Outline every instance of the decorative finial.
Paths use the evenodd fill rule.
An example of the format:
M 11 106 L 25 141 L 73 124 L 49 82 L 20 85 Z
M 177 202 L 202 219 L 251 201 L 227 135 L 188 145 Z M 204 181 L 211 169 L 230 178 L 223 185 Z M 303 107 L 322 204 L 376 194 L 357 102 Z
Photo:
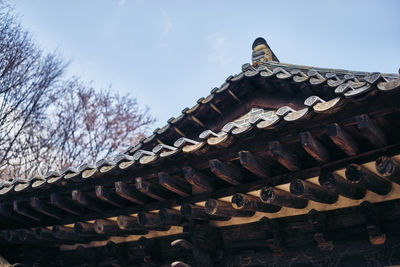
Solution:
M 253 51 L 252 56 L 252 62 L 254 66 L 255 66 L 264 62 L 273 61 L 279 62 L 279 61 L 263 37 L 258 37 L 253 43 L 252 47 Z

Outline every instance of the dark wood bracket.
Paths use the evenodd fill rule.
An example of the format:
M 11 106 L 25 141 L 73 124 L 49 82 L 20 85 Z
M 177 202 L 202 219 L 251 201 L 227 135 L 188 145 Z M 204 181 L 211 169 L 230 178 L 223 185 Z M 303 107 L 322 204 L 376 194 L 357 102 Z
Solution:
M 325 214 L 322 213 L 313 209 L 309 211 L 308 216 L 308 221 L 313 227 L 316 232 L 314 235 L 314 239 L 317 243 L 319 248 L 322 250 L 328 251 L 332 251 L 334 248 L 333 242 L 329 240 L 326 227 L 326 218 Z
M 374 245 L 381 245 L 385 243 L 386 241 L 386 235 L 382 230 L 379 217 L 379 209 L 373 204 L 367 201 L 365 201 L 360 204 L 363 209 L 363 210 L 365 217 L 366 224 L 366 228 L 369 238 L 370 243 Z
M 282 244 L 282 237 L 280 232 L 280 228 L 279 224 L 276 220 L 272 220 L 266 217 L 264 217 L 260 219 L 260 223 L 261 222 L 265 232 L 267 245 L 271 250 L 273 252 L 274 256 L 282 256 L 284 252 Z

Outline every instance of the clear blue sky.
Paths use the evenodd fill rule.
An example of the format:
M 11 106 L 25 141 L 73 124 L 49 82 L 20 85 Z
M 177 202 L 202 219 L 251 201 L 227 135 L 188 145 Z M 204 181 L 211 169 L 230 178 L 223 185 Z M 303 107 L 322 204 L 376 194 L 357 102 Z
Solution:
M 24 27 L 31 32 L 34 38 L 44 50 L 51 51 L 58 49 L 66 59 L 72 59 L 68 73 L 80 75 L 84 80 L 91 80 L 97 88 L 107 88 L 110 83 L 116 91 L 137 97 L 141 105 L 147 105 L 158 120 L 155 127 L 162 127 L 170 116 L 178 116 L 183 108 L 193 106 L 198 98 L 206 96 L 213 87 L 220 86 L 228 75 L 240 72 L 242 63 L 250 62 L 252 41 L 259 36 L 264 37 L 282 62 L 322 67 L 342 68 L 351 70 L 374 71 L 397 73 L 400 66 L 400 1 L 350 1 L 182 1 L 106 0 L 15 0 L 15 9 L 20 16 Z

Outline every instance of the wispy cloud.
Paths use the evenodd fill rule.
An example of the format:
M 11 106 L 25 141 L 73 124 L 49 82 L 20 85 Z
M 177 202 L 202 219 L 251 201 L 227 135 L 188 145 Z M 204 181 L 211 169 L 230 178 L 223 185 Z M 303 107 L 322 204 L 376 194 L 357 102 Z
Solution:
M 163 27 L 162 30 L 161 39 L 159 45 L 161 47 L 166 47 L 167 45 L 167 38 L 168 34 L 172 31 L 173 27 L 173 23 L 171 18 L 168 13 L 164 10 L 162 10 L 162 20 L 161 22 Z
M 172 27 L 173 29 L 173 24 L 171 18 L 165 10 L 163 10 L 162 13 L 164 26 L 163 31 L 163 35 L 167 35 L 170 31 L 171 33 Z
M 128 0 L 119 0 L 118 3 L 119 6 L 125 6 L 125 5 L 127 1 Z
M 225 65 L 229 64 L 230 60 L 230 58 L 227 53 L 228 47 L 229 49 L 229 44 L 228 40 L 223 34 L 219 32 L 215 32 L 207 36 L 207 40 L 211 48 L 211 52 L 209 55 L 208 60 L 213 63 L 217 63 L 221 65 Z

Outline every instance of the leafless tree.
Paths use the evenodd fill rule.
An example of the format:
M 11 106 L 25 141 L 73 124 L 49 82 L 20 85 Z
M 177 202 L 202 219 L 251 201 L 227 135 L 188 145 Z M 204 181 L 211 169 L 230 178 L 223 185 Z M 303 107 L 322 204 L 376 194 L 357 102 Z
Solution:
M 48 138 L 52 143 L 53 151 L 57 151 L 57 155 L 54 155 L 54 161 L 59 164 L 58 168 L 63 168 L 72 165 L 77 165 L 89 161 L 93 162 L 105 157 L 109 156 L 113 153 L 120 152 L 129 145 L 137 143 L 148 132 L 148 126 L 152 124 L 154 120 L 148 113 L 148 109 L 141 110 L 135 98 L 130 97 L 126 95 L 122 97 L 117 94 L 112 94 L 111 90 L 103 91 L 95 90 L 78 79 L 72 79 L 65 83 L 65 94 L 63 98 L 58 98 L 54 103 L 57 107 L 53 115 L 51 124 L 49 126 L 49 132 L 52 136 Z
M 44 173 L 51 169 L 61 169 L 68 166 L 75 165 L 109 156 L 113 153 L 121 150 L 124 146 L 134 144 L 147 133 L 149 127 L 154 121 L 147 109 L 141 110 L 135 98 L 111 93 L 111 89 L 104 91 L 96 90 L 78 78 L 66 78 L 62 76 L 67 64 L 54 53 L 45 54 L 37 47 L 12 14 L 12 10 L 3 4 L 0 0 L 0 178 L 5 179 L 21 176 L 28 178 L 36 173 Z
M 46 111 L 46 106 L 56 93 L 56 85 L 59 77 L 62 75 L 65 65 L 55 54 L 45 54 L 35 46 L 27 32 L 25 32 L 10 11 L 8 7 L 0 3 L 0 169 L 4 169 L 6 165 L 18 168 L 18 162 L 15 158 L 22 156 L 34 148 L 28 143 L 32 140 L 26 136 L 43 117 Z

